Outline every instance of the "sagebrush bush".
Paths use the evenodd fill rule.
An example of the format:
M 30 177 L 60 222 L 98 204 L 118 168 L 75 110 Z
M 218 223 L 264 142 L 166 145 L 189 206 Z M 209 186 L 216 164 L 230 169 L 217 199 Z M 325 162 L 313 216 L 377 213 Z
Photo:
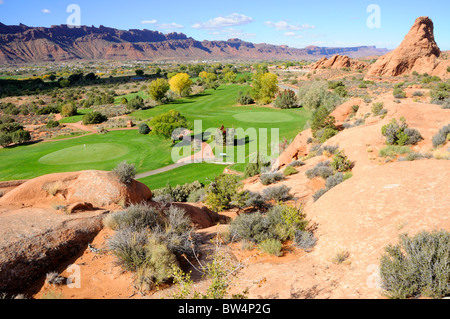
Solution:
M 236 176 L 227 174 L 221 174 L 223 175 L 216 176 L 213 182 L 207 187 L 206 192 L 206 197 L 205 202 L 208 207 L 215 211 L 221 211 L 233 207 L 238 207 L 242 206 L 245 202 L 245 194 L 242 190 L 243 184 L 239 182 L 238 178 Z
M 399 123 L 395 118 L 388 124 L 382 127 L 382 133 L 386 138 L 386 143 L 389 145 L 401 145 L 399 146 L 408 145 L 412 145 L 416 144 L 424 138 L 421 135 L 417 130 L 408 128 L 405 118 L 401 118 Z
M 295 161 L 294 161 L 287 165 L 287 167 L 298 167 L 303 166 L 306 164 L 303 161 L 297 160 Z
M 260 250 L 272 255 L 279 257 L 282 256 L 282 244 L 279 240 L 273 239 L 267 239 L 260 243 L 258 246 Z
M 406 146 L 405 146 L 390 145 L 385 147 L 379 151 L 379 156 L 382 157 L 396 157 L 398 154 L 403 155 L 408 154 L 412 152 L 410 148 Z
M 120 163 L 111 171 L 116 175 L 120 182 L 125 183 L 123 184 L 128 184 L 132 182 L 136 175 L 136 169 L 134 164 L 129 164 L 125 161 L 124 161 Z
M 344 172 L 348 171 L 353 167 L 353 163 L 348 159 L 344 152 L 345 151 L 337 151 L 335 154 L 331 163 L 331 167 L 332 167 L 334 171 L 340 172 Z
M 273 200 L 277 202 L 283 202 L 291 199 L 292 197 L 289 193 L 291 189 L 285 185 L 280 185 L 282 186 L 276 186 L 265 188 L 263 191 L 263 196 L 265 200 Z
M 270 173 L 262 174 L 260 177 L 260 182 L 264 185 L 266 186 L 284 180 L 284 177 L 282 173 L 276 172 L 274 173 Z
M 285 176 L 289 176 L 297 174 L 298 172 L 295 168 L 291 166 L 287 166 L 284 171 L 283 173 Z
M 313 196 L 313 198 L 314 202 L 315 202 L 327 192 L 328 192 L 328 189 L 326 188 L 325 188 L 318 190 Z
M 277 95 L 273 103 L 273 106 L 277 108 L 283 109 L 287 109 L 294 108 L 298 107 L 297 97 L 295 93 L 291 90 L 284 90 Z
M 296 231 L 305 229 L 308 223 L 302 211 L 295 208 L 283 205 L 276 205 L 268 210 L 266 214 L 259 212 L 239 215 L 230 225 L 230 233 L 231 237 L 237 240 L 244 240 L 256 243 L 260 243 L 269 239 L 274 239 L 283 242 L 290 239 L 294 239 Z
M 433 146 L 436 148 L 444 144 L 449 140 L 450 140 L 450 124 L 447 124 L 439 130 L 439 132 L 432 138 Z
M 317 177 L 321 177 L 325 179 L 333 175 L 333 168 L 332 170 L 330 161 L 324 161 L 326 162 L 321 162 L 319 163 L 313 168 L 305 172 L 306 175 L 308 179 L 312 179 Z
M 317 241 L 317 239 L 314 235 L 314 234 L 308 231 L 302 230 L 297 230 L 295 233 L 295 242 L 296 246 L 308 252 L 316 245 Z
M 399 244 L 395 245 L 390 245 L 385 248 L 385 254 L 381 256 L 380 265 L 380 269 L 381 283 L 386 295 L 391 298 L 400 299 L 422 296 L 426 297 L 441 298 L 450 294 L 450 232 L 443 230 L 442 231 L 422 232 L 410 238 L 406 233 L 400 236 Z
M 328 190 L 338 185 L 344 181 L 344 174 L 341 172 L 339 172 L 334 175 L 329 177 L 326 179 L 326 183 L 325 185 Z

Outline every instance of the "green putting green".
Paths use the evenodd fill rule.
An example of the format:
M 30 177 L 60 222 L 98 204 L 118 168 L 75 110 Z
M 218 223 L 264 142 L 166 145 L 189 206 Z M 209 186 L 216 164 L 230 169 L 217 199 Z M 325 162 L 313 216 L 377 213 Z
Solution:
M 53 165 L 82 164 L 114 159 L 126 155 L 129 151 L 127 147 L 123 145 L 107 143 L 96 143 L 94 144 L 83 144 L 67 148 L 51 153 L 40 158 L 39 162 L 43 164 Z
M 287 122 L 295 119 L 289 114 L 284 113 L 268 112 L 246 112 L 244 113 L 240 113 L 233 115 L 235 119 L 242 122 L 253 123 L 276 123 Z

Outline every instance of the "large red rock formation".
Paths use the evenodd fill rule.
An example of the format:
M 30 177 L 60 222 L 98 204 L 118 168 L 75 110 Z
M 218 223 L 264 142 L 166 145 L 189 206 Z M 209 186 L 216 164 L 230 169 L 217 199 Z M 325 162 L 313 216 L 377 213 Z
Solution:
M 362 70 L 368 68 L 368 64 L 364 62 L 355 60 L 347 56 L 336 55 L 329 59 L 325 58 L 321 59 L 311 66 L 311 70 L 324 69 L 336 69 L 349 68 L 353 69 Z
M 370 77 L 391 77 L 406 74 L 410 74 L 415 71 L 421 74 L 426 73 L 431 74 L 438 64 L 441 52 L 434 38 L 434 26 L 432 20 L 427 17 L 418 17 L 413 26 L 399 47 L 393 51 L 381 57 L 372 65 L 367 74 Z

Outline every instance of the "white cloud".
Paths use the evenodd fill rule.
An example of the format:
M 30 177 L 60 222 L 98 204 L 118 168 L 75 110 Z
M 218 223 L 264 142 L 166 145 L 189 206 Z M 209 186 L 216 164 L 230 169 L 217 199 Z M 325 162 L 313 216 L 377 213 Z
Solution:
M 270 27 L 276 28 L 276 30 L 291 30 L 296 31 L 300 30 L 313 29 L 315 28 L 315 26 L 307 24 L 299 25 L 290 24 L 286 21 L 282 20 L 278 22 L 273 22 L 269 21 L 265 22 L 266 25 Z
M 176 23 L 162 23 L 164 24 L 159 24 L 157 25 L 158 29 L 173 31 L 173 30 L 182 29 L 184 28 L 184 26 Z
M 43 8 L 42 13 L 50 13 L 50 10 L 48 9 L 44 9 Z
M 197 23 L 192 26 L 192 28 L 199 29 L 215 30 L 224 28 L 229 27 L 243 25 L 253 22 L 252 18 L 242 14 L 234 13 L 227 16 L 220 16 L 203 23 Z
M 241 30 L 233 28 L 226 28 L 220 31 L 212 31 L 208 33 L 211 35 L 216 35 L 216 36 L 220 35 L 224 36 L 228 38 L 252 38 L 256 36 L 256 34 L 248 33 L 245 32 Z
M 141 21 L 141 24 L 155 24 L 159 21 L 155 20 L 145 20 Z

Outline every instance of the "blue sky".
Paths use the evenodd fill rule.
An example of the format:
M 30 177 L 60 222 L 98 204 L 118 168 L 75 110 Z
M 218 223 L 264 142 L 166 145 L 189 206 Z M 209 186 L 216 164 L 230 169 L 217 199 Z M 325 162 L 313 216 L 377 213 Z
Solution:
M 0 22 L 10 25 L 22 23 L 31 26 L 49 26 L 59 24 L 65 24 L 71 13 L 66 11 L 69 4 L 77 4 L 80 9 L 81 25 L 107 26 L 122 29 L 142 29 L 157 30 L 164 33 L 173 32 L 181 32 L 198 40 L 223 40 L 231 38 L 237 38 L 256 43 L 267 43 L 302 48 L 309 45 L 327 46 L 331 47 L 344 46 L 374 45 L 392 49 L 399 45 L 417 17 L 428 16 L 434 21 L 436 41 L 442 50 L 450 50 L 450 20 L 448 16 L 450 5 L 448 0 L 388 0 L 344 0 L 340 1 L 266 0 L 234 0 L 208 1 L 202 0 L 180 1 L 130 0 L 124 1 L 108 0 L 0 0 Z M 368 28 L 367 20 L 375 11 L 367 12 L 367 7 L 372 4 L 376 4 L 380 10 L 380 28 Z

